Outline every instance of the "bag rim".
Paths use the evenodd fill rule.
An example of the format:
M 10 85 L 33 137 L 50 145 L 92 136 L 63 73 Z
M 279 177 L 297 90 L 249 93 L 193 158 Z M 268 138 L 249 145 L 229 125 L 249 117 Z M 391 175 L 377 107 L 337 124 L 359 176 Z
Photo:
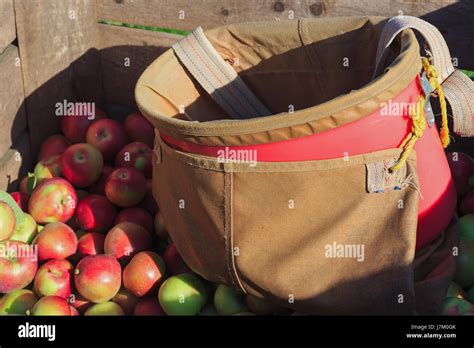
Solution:
M 401 50 L 398 56 L 381 76 L 358 89 L 320 104 L 316 105 L 290 113 L 285 112 L 263 117 L 241 120 L 218 120 L 202 122 L 184 120 L 165 116 L 153 109 L 152 104 L 145 95 L 155 93 L 152 88 L 146 84 L 147 77 L 155 67 L 168 59 L 177 59 L 172 49 L 168 50 L 151 63 L 138 79 L 135 90 L 135 96 L 138 108 L 147 119 L 158 129 L 174 137 L 197 143 L 240 145 L 246 143 L 255 143 L 256 138 L 244 139 L 240 136 L 255 135 L 261 139 L 262 133 L 266 133 L 265 138 L 276 141 L 274 132 L 292 132 L 291 138 L 295 138 L 295 127 L 305 127 L 304 135 L 314 134 L 352 122 L 378 109 L 382 103 L 386 102 L 399 94 L 419 73 L 421 66 L 418 42 L 414 33 L 410 28 L 401 32 Z M 212 43 L 214 33 L 220 30 L 230 27 L 248 26 L 250 23 L 240 23 L 216 28 L 205 32 Z M 374 17 L 349 17 L 354 20 L 369 20 Z M 347 20 L 348 17 L 331 18 L 332 21 Z M 325 123 L 315 127 L 315 122 Z M 324 18 L 312 20 L 321 22 Z

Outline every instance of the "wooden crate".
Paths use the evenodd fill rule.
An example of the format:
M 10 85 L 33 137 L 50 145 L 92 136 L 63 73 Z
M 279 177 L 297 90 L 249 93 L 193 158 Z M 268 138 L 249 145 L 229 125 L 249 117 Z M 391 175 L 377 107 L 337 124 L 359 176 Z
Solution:
M 60 127 L 59 118 L 54 116 L 55 103 L 65 100 L 72 101 L 79 100 L 94 101 L 116 117 L 121 118 L 136 107 L 133 92 L 136 80 L 146 67 L 181 36 L 172 34 L 101 24 L 97 21 L 105 20 L 142 25 L 189 30 L 199 25 L 205 28 L 243 21 L 279 20 L 328 16 L 359 15 L 371 15 L 394 16 L 402 10 L 404 14 L 418 16 L 437 26 L 446 38 L 453 56 L 457 58 L 460 67 L 474 71 L 474 2 L 466 0 L 429 0 L 425 1 L 391 0 L 157 0 L 0 0 L 0 189 L 14 190 L 19 180 L 32 167 L 42 141 L 48 136 L 58 132 Z M 457 143 L 460 148 L 467 146 L 464 140 Z

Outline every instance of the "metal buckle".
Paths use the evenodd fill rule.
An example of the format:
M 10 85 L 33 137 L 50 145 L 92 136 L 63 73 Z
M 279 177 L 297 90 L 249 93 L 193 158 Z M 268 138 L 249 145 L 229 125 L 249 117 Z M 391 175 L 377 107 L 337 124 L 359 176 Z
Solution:
M 423 91 L 425 95 L 425 106 L 424 108 L 427 120 L 427 122 L 430 128 L 434 125 L 435 121 L 435 118 L 433 110 L 431 106 L 430 100 L 432 89 L 429 81 L 426 75 L 426 72 L 423 72 L 421 76 L 421 86 Z

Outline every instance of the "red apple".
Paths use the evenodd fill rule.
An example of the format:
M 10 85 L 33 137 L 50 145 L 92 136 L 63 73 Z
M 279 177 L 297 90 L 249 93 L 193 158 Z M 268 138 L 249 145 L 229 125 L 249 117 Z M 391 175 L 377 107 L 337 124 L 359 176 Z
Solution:
M 33 280 L 37 270 L 38 262 L 37 254 L 34 247 L 23 242 L 15 241 L 2 241 L 0 244 L 0 293 L 8 293 L 26 287 Z
M 52 222 L 67 222 L 74 214 L 77 203 L 77 196 L 75 190 L 69 182 L 61 178 L 53 178 L 45 180 L 39 184 L 30 196 L 29 205 L 29 211 L 36 222 L 42 224 Z
M 79 203 L 76 210 L 76 219 L 79 226 L 82 230 L 94 232 L 106 232 L 113 226 L 116 215 L 116 208 L 109 202 L 105 196 L 99 195 L 89 195 L 82 199 Z
M 163 258 L 165 262 L 168 274 L 173 275 L 177 275 L 182 273 L 191 272 L 178 252 L 174 243 L 172 243 L 166 248 L 163 254 Z
M 69 261 L 62 259 L 54 259 L 48 261 L 38 269 L 34 282 L 34 287 L 35 293 L 39 296 L 57 296 L 68 299 L 71 294 L 71 278 L 73 267 Z
M 160 239 L 164 240 L 168 237 L 168 233 L 164 224 L 163 216 L 162 216 L 161 212 L 157 212 L 154 219 L 154 229 L 155 233 Z
M 66 224 L 59 222 L 47 224 L 37 236 L 32 243 L 38 246 L 38 252 L 39 260 L 58 259 L 64 259 L 76 253 L 78 242 L 75 232 Z
M 104 247 L 105 235 L 101 233 L 88 232 L 84 234 L 79 238 L 78 243 L 78 252 L 82 255 L 96 255 L 104 253 Z
M 138 204 L 144 197 L 146 193 L 146 180 L 142 173 L 135 169 L 130 167 L 125 168 L 120 168 L 115 170 L 108 178 L 105 188 L 105 192 L 108 199 L 113 203 L 121 207 L 129 207 Z
M 34 169 L 34 174 L 36 177 L 38 183 L 46 179 L 49 179 L 55 177 L 60 177 L 62 174 L 60 159 L 61 157 L 60 155 L 56 155 L 42 160 L 38 162 Z
M 105 253 L 113 256 L 121 262 L 126 263 L 136 254 L 141 251 L 148 250 L 151 248 L 152 244 L 151 237 L 148 231 L 142 227 L 136 224 L 128 222 L 124 222 L 115 226 L 107 233 L 104 245 Z
M 63 116 L 61 126 L 63 134 L 72 142 L 75 143 L 86 142 L 86 134 L 91 124 L 97 120 L 106 118 L 106 114 L 102 110 L 95 106 L 95 114 L 93 118 L 88 116 L 76 116 L 78 115 L 70 116 Z
M 139 203 L 139 206 L 147 210 L 153 216 L 159 211 L 158 206 L 156 201 L 153 195 L 153 183 L 152 179 L 147 179 L 146 187 L 147 189 L 144 199 Z
M 0 241 L 9 239 L 15 230 L 16 226 L 16 220 L 14 212 L 10 205 L 5 202 L 0 201 Z
M 92 302 L 97 303 L 106 302 L 110 300 L 116 295 L 120 288 L 121 284 L 121 267 L 117 260 L 112 255 L 91 255 L 83 258 L 76 267 L 74 275 L 75 286 L 82 296 Z
M 139 299 L 139 298 L 134 295 L 126 289 L 123 286 L 113 298 L 112 301 L 118 304 L 124 311 L 126 315 L 131 315 Z
M 23 211 L 24 212 L 28 212 L 28 209 L 29 195 L 23 192 L 21 192 L 17 191 L 19 192 L 14 192 L 10 193 L 10 194 L 17 204 Z
M 100 151 L 88 144 L 82 143 L 72 145 L 65 151 L 61 157 L 61 165 L 64 177 L 74 185 L 81 188 L 88 187 L 97 181 L 102 173 L 103 165 L 103 159 Z
M 115 165 L 117 168 L 122 167 L 133 167 L 140 171 L 144 174 L 146 178 L 152 178 L 152 149 L 147 145 L 143 143 L 139 142 L 133 142 L 123 147 L 116 156 Z
M 39 155 L 38 157 L 39 161 L 47 159 L 54 156 L 61 155 L 71 144 L 68 139 L 63 136 L 64 135 L 56 134 L 47 138 L 41 145 Z
M 157 292 L 159 285 L 163 282 L 166 270 L 164 260 L 157 254 L 150 251 L 144 251 L 138 253 L 133 257 L 128 265 L 124 268 L 123 275 L 123 283 L 126 289 L 136 296 L 141 297 L 152 294 Z
M 127 135 L 121 124 L 114 120 L 108 119 L 104 119 L 94 122 L 88 129 L 86 137 L 87 143 L 94 146 L 99 149 L 103 156 L 105 161 L 113 161 L 120 149 L 126 145 L 128 141 Z
M 107 180 L 110 175 L 114 170 L 114 168 L 110 166 L 104 165 L 101 175 L 98 181 L 92 185 L 89 189 L 89 193 L 96 194 L 105 195 L 105 187 Z
M 459 152 L 451 152 L 447 154 L 448 163 L 450 167 L 454 183 L 456 187 L 457 192 L 462 195 L 462 194 L 466 193 L 469 188 L 469 178 L 474 172 L 474 163 L 471 157 L 465 153 Z
M 115 220 L 115 225 L 124 222 L 131 222 L 136 224 L 147 229 L 151 234 L 153 231 L 153 219 L 151 215 L 144 209 L 139 207 L 130 207 L 124 209 L 120 211 Z
M 77 309 L 70 305 L 71 315 L 72 316 L 80 316 L 80 314 L 78 310 Z
M 44 316 L 48 315 L 55 316 L 70 316 L 71 312 L 70 307 L 68 303 L 64 298 L 57 296 L 46 296 L 39 299 L 34 306 L 31 312 L 32 315 L 37 316 Z
M 131 141 L 139 141 L 146 144 L 153 149 L 154 144 L 155 130 L 153 125 L 139 112 L 135 112 L 129 115 L 128 115 L 124 123 L 124 127 Z
M 166 315 L 166 314 L 161 307 L 158 300 L 157 296 L 151 296 L 145 297 L 140 299 L 136 305 L 133 312 L 133 316 L 162 316 Z

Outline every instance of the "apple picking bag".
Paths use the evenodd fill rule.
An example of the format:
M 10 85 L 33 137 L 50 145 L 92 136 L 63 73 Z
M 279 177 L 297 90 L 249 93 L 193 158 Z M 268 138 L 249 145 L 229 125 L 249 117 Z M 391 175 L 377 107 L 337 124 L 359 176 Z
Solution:
M 156 126 L 156 144 L 154 154 L 153 190 L 171 238 L 185 261 L 191 269 L 210 281 L 227 284 L 248 293 L 309 314 L 437 314 L 455 270 L 452 248 L 457 245 L 457 218 L 435 239 L 421 249 L 415 250 L 420 193 L 417 166 L 417 153 L 396 147 L 331 159 L 296 161 L 258 161 L 254 163 L 227 161 L 173 145 L 171 139 L 190 146 L 223 146 L 234 150 L 241 146 L 288 141 L 333 130 L 365 117 L 381 106 L 381 102 L 394 98 L 421 73 L 420 47 L 413 30 L 404 28 L 393 42 L 381 34 L 388 21 L 380 17 L 342 17 L 307 20 L 235 24 L 203 32 L 198 30 L 163 54 L 148 67 L 137 82 L 136 98 L 140 111 Z M 316 52 L 297 49 L 323 41 L 326 48 Z M 382 62 L 389 66 L 377 80 L 369 81 Z M 469 121 L 460 110 L 457 115 L 467 136 Z M 354 62 L 343 68 L 340 58 L 347 55 Z M 379 42 L 387 46 L 376 55 Z M 289 103 L 294 107 L 294 113 L 288 112 Z M 400 167 L 394 171 L 390 170 L 397 162 Z

